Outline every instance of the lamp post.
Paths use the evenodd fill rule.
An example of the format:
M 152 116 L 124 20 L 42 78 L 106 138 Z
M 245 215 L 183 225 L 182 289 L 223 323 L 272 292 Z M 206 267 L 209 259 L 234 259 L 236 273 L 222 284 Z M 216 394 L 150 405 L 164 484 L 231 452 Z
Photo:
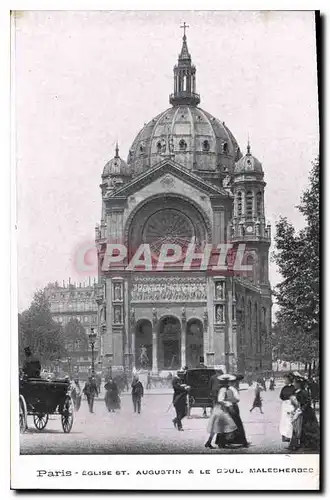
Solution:
M 94 331 L 94 330 L 93 326 L 91 329 L 91 333 L 89 335 L 89 339 L 92 351 L 92 363 L 91 367 L 92 373 L 92 377 L 96 376 L 95 375 L 94 356 L 94 348 L 96 340 L 97 335 L 96 334 Z
M 71 357 L 69 357 L 67 358 L 68 368 L 68 374 L 71 379 Z

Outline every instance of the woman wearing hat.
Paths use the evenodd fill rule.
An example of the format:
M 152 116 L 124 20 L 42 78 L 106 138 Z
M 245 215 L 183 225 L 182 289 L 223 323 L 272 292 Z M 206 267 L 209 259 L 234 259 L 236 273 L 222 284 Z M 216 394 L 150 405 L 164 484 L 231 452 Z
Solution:
M 213 449 L 212 442 L 214 435 L 217 435 L 215 443 L 222 449 L 226 444 L 235 442 L 235 438 L 237 437 L 237 427 L 232 416 L 233 404 L 237 403 L 239 399 L 237 391 L 233 387 L 229 387 L 231 383 L 236 380 L 235 376 L 227 374 L 218 376 L 221 384 L 218 394 L 217 401 L 213 409 L 208 425 L 209 437 L 204 447 Z
M 291 401 L 294 407 L 294 411 L 292 417 L 292 423 L 293 431 L 289 446 L 290 450 L 294 451 L 300 448 L 304 448 L 318 450 L 320 438 L 319 433 L 319 425 L 315 413 L 310 404 L 310 399 L 308 393 L 305 389 L 305 385 L 306 381 L 301 377 L 296 376 L 293 381 L 295 392 L 291 397 Z
M 282 442 L 290 442 L 292 435 L 293 430 L 292 425 L 292 416 L 294 409 L 291 400 L 291 396 L 295 393 L 295 388 L 293 382 L 294 377 L 292 373 L 288 373 L 284 378 L 285 384 L 282 388 L 279 396 L 282 401 L 281 410 L 281 414 L 279 430 L 282 437 Z

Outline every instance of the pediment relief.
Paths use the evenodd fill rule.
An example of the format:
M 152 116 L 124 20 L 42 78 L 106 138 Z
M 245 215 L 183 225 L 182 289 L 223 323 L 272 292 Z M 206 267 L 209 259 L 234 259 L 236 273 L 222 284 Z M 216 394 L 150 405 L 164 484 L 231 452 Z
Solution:
M 185 168 L 171 160 L 167 159 L 157 165 L 153 168 L 140 174 L 125 185 L 113 191 L 109 195 L 109 199 L 121 198 L 125 198 L 133 195 L 156 180 L 161 179 L 163 188 L 167 188 L 169 190 L 173 187 L 177 179 L 184 183 L 193 187 L 207 196 L 215 196 L 227 199 L 229 199 L 228 193 L 223 189 L 213 185 L 205 181 L 192 172 L 185 169 Z

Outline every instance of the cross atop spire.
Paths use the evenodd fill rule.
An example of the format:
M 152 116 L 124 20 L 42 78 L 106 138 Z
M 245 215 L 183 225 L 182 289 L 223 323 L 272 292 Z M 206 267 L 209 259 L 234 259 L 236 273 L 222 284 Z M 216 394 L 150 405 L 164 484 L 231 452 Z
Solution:
M 186 36 L 186 29 L 190 27 L 190 26 L 185 23 L 187 22 L 184 22 L 183 25 L 180 26 L 180 29 L 181 27 L 184 31 L 183 39 L 184 38 L 185 40 Z

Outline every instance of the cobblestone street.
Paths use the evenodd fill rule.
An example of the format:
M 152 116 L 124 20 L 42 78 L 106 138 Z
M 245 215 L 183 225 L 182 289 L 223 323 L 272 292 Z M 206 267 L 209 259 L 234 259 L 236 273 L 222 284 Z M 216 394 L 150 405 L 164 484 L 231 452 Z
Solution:
M 102 399 L 96 400 L 93 414 L 88 413 L 87 402 L 83 400 L 80 410 L 76 414 L 71 434 L 63 434 L 59 416 L 51 416 L 45 430 L 40 432 L 34 428 L 32 417 L 28 417 L 28 431 L 21 435 L 21 454 L 96 454 L 129 453 L 287 453 L 287 443 L 282 443 L 278 429 L 280 413 L 279 387 L 273 392 L 263 392 L 264 414 L 255 409 L 251 415 L 249 411 L 253 398 L 253 389 L 249 388 L 240 392 L 241 399 L 240 406 L 241 415 L 251 446 L 247 449 L 208 450 L 203 447 L 207 437 L 207 419 L 202 417 L 202 409 L 193 409 L 191 418 L 184 418 L 184 432 L 177 432 L 173 426 L 174 409 L 171 405 L 172 394 L 165 390 L 165 394 L 146 391 L 143 401 L 141 415 L 134 414 L 130 394 L 123 394 L 121 398 L 122 406 L 121 411 L 109 414 Z

